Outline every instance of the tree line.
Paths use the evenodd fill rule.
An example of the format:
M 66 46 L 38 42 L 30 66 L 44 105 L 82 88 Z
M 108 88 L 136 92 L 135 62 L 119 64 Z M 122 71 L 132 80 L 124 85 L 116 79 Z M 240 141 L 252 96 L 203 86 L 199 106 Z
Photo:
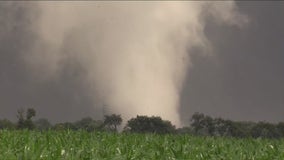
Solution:
M 282 122 L 277 123 L 279 124 L 274 124 L 266 122 L 246 122 L 227 120 L 220 118 L 213 118 L 209 116 L 205 115 L 201 113 L 196 113 L 192 116 L 191 121 L 191 123 L 190 132 L 197 135 L 214 136 L 224 136 L 229 137 L 246 138 L 250 137 L 255 138 L 284 138 L 284 123 Z
M 244 122 L 228 120 L 220 118 L 215 118 L 199 113 L 194 113 L 191 118 L 189 126 L 181 128 L 176 128 L 170 121 L 164 120 L 160 117 L 156 116 L 137 116 L 128 120 L 122 131 L 124 132 L 145 133 L 168 134 L 189 134 L 201 136 L 215 136 L 243 138 L 284 138 L 284 121 L 276 124 L 265 122 Z M 83 118 L 80 120 L 73 122 L 58 123 L 53 125 L 46 119 L 33 120 L 36 115 L 36 111 L 32 108 L 28 108 L 27 110 L 21 109 L 17 111 L 17 122 L 14 123 L 6 119 L 0 119 L 0 129 L 5 129 L 14 130 L 19 129 L 38 130 L 42 131 L 49 130 L 84 130 L 89 132 L 98 131 L 117 132 L 119 127 L 123 121 L 120 115 L 115 114 L 109 115 L 105 115 L 103 120 L 95 120 L 90 117 Z

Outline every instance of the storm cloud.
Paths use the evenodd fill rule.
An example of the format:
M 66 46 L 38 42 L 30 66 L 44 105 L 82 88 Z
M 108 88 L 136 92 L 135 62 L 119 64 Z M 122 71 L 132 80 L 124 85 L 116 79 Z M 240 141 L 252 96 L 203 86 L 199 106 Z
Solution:
M 104 3 L 92 2 L 60 2 L 56 3 L 44 2 L 35 3 L 1 2 L 0 10 L 1 14 L 0 43 L 0 89 L 1 102 L 0 117 L 15 118 L 16 109 L 23 107 L 34 107 L 38 112 L 38 117 L 45 117 L 54 122 L 75 120 L 85 116 L 101 119 L 104 113 L 115 113 L 122 114 L 126 119 L 137 114 L 158 115 L 170 120 L 177 125 L 187 124 L 191 114 L 197 111 L 217 116 L 240 120 L 259 120 L 278 121 L 283 120 L 283 84 L 283 61 L 283 48 L 279 42 L 283 41 L 282 23 L 280 19 L 283 14 L 283 2 L 268 2 L 259 4 L 255 2 L 216 2 L 212 3 L 202 2 L 168 2 L 164 3 L 152 2 L 108 2 Z

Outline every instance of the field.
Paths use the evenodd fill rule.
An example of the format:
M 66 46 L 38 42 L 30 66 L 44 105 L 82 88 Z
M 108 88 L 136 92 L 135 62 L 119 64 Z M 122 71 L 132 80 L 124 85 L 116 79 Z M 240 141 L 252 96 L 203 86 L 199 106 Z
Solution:
M 0 159 L 3 160 L 63 160 L 81 160 L 98 159 L 121 160 L 141 159 L 150 160 L 154 159 L 169 160 L 180 159 L 203 160 L 284 160 L 284 140 L 252 139 L 216 138 L 212 137 L 199 137 L 187 135 L 174 135 L 134 134 L 97 133 L 99 132 L 90 133 L 83 131 L 47 131 L 43 132 L 35 131 L 12 131 L 0 130 Z

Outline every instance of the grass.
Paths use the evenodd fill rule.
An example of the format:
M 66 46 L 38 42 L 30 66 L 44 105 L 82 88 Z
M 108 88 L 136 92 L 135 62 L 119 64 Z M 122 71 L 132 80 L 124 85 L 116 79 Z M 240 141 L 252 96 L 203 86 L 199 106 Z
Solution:
M 123 160 L 134 160 L 141 159 L 150 160 L 154 159 L 169 160 L 179 159 L 194 160 L 284 160 L 284 139 L 279 140 L 257 139 L 239 139 L 229 138 L 199 137 L 187 135 L 178 135 L 128 134 L 102 133 L 97 132 L 91 133 L 83 131 L 48 131 L 44 132 L 34 131 L 14 131 L 0 130 L 0 159 L 3 160 L 86 160 L 94 159 Z

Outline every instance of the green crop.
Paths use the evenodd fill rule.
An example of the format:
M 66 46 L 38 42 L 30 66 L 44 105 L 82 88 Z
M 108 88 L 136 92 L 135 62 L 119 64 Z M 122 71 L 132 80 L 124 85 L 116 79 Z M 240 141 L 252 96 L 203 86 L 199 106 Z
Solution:
M 161 160 L 173 160 L 177 159 L 184 160 L 284 160 L 284 140 L 270 139 L 242 139 L 214 137 L 201 137 L 186 135 L 164 135 L 146 134 L 102 133 L 98 132 L 90 133 L 83 131 L 47 131 L 43 132 L 22 130 L 24 131 L 14 131 L 0 130 L 0 160 L 87 160 L 96 159 L 119 160 L 140 160 L 138 159 L 150 160 L 154 159 Z

